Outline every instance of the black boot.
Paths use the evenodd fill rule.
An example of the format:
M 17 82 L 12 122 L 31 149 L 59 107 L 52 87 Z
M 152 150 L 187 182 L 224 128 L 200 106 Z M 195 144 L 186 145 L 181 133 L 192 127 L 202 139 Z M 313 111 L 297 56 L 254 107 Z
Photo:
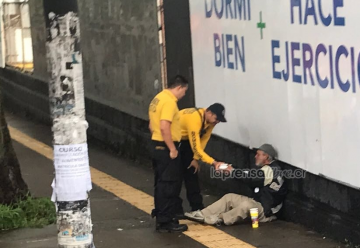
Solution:
M 155 218 L 157 214 L 157 210 L 155 209 L 153 209 L 151 213 L 151 217 L 154 218 Z
M 175 215 L 175 218 L 179 220 L 182 220 L 187 219 L 184 214 L 185 213 L 179 213 Z
M 177 223 L 173 221 L 174 222 L 164 223 L 157 223 L 156 227 L 156 231 L 163 233 L 172 233 L 183 232 L 188 230 L 188 226 L 184 224 L 177 224 Z
M 173 218 L 172 220 L 172 224 L 173 223 L 177 225 L 179 225 L 179 220 L 177 218 Z M 156 230 L 158 230 L 160 228 L 161 224 L 161 223 L 156 222 Z

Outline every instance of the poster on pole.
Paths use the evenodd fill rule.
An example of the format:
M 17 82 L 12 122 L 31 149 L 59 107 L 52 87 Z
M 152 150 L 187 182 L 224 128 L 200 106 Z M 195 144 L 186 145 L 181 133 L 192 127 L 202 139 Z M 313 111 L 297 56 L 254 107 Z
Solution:
M 56 175 L 55 180 L 56 187 L 55 188 L 55 193 L 57 201 L 74 201 L 85 200 L 88 198 L 87 194 L 92 188 L 89 162 L 87 144 L 67 145 L 54 145 L 54 162 Z

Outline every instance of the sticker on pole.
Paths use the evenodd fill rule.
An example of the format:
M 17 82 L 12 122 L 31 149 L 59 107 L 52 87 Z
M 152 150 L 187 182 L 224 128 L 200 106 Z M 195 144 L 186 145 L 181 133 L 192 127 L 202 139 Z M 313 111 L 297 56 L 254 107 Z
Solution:
M 83 200 L 87 199 L 87 192 L 91 190 L 92 188 L 90 171 L 88 153 L 88 148 L 86 143 L 82 144 L 68 145 L 54 145 L 54 162 L 56 173 L 55 190 L 57 201 L 74 201 Z
M 82 247 L 88 247 L 92 242 L 93 238 L 91 233 L 92 225 L 90 215 L 90 208 L 85 208 L 81 210 L 76 212 L 72 211 L 61 211 L 57 214 L 61 216 L 58 219 L 59 228 L 58 239 L 59 245 L 67 247 L 74 247 L 70 245 L 76 245 L 76 247 L 83 245 Z

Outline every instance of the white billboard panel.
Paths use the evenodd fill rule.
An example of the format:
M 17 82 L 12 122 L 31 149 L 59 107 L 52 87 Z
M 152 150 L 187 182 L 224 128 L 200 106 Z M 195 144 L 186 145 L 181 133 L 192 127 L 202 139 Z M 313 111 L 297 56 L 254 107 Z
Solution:
M 195 93 L 196 105 L 205 107 L 217 101 L 225 104 L 228 123 L 218 125 L 215 129 L 215 133 L 225 138 L 247 146 L 256 147 L 266 142 L 274 145 L 279 153 L 279 159 L 315 174 L 320 174 L 360 188 L 360 166 L 357 160 L 360 143 L 360 44 L 359 17 L 360 1 L 326 0 L 190 0 L 190 5 Z

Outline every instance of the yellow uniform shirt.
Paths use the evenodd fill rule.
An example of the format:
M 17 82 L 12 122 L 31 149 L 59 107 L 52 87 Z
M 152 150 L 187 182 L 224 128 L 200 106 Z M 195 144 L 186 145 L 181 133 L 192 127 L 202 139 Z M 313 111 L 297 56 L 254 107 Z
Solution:
M 160 120 L 166 120 L 171 122 L 171 130 L 172 140 L 175 142 L 179 142 L 181 139 L 181 132 L 180 125 L 179 110 L 177 104 L 177 99 L 170 90 L 165 89 L 161 92 L 155 96 L 155 97 L 151 102 L 149 106 L 149 118 L 151 127 L 153 131 L 152 136 L 152 140 L 160 141 L 164 141 L 161 133 L 160 126 Z
M 211 164 L 215 160 L 207 154 L 206 154 L 204 150 L 210 138 L 212 132 L 215 125 L 204 122 L 204 118 L 205 110 L 204 108 L 196 110 L 195 108 L 187 108 L 189 109 L 184 109 L 180 111 L 180 115 L 181 131 L 182 140 L 189 140 L 192 149 L 194 153 L 194 159 L 198 160 L 202 160 L 203 162 Z M 203 123 L 204 123 L 204 129 L 206 129 L 206 133 L 200 138 L 200 134 Z

